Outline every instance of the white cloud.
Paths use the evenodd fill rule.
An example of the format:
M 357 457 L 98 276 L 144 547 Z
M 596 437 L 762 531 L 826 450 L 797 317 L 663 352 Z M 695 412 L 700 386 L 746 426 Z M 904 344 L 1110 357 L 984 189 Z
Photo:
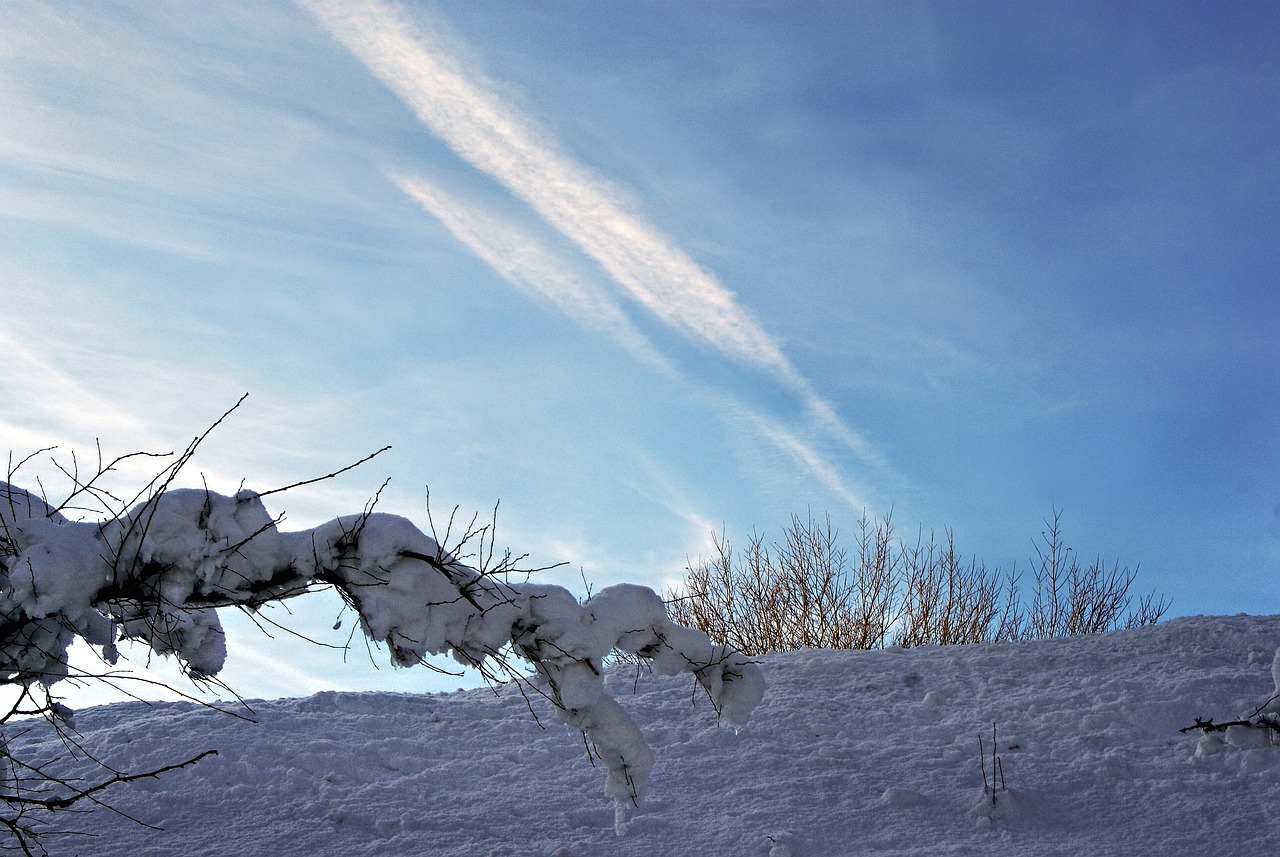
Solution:
M 828 402 L 812 391 L 807 391 L 803 396 L 806 409 L 811 418 L 823 429 L 838 439 L 865 461 L 887 471 L 890 463 L 862 435 L 851 428 L 843 421 Z
M 110 398 L 92 391 L 70 375 L 62 371 L 11 330 L 0 329 L 0 349 L 6 357 L 0 375 L 0 388 L 8 413 L 22 415 L 25 428 L 10 436 L 6 427 L 4 438 L 8 448 L 20 448 L 31 437 L 40 437 L 39 446 L 62 445 L 78 446 L 93 442 L 94 438 L 117 439 L 135 444 L 137 448 L 158 448 L 153 437 L 141 421 L 126 411 Z
M 629 295 L 665 322 L 737 359 L 754 365 L 791 384 L 803 383 L 781 350 L 737 302 L 734 294 L 637 216 L 626 211 L 608 185 L 534 135 L 531 122 L 478 81 L 466 75 L 451 56 L 407 21 L 397 8 L 379 2 L 345 3 L 306 0 L 305 4 L 338 40 L 354 53 L 416 113 L 422 123 L 472 165 L 497 179 L 604 268 Z
M 503 100 L 479 77 L 467 73 L 433 34 L 415 26 L 399 8 L 377 0 L 350 3 L 333 0 L 299 0 L 339 42 L 350 50 L 412 109 L 424 126 L 473 166 L 496 179 L 605 270 L 624 293 L 674 329 L 736 361 L 766 373 L 799 394 L 809 421 L 876 467 L 886 463 L 866 439 L 847 425 L 796 369 L 771 337 L 739 303 L 735 294 L 626 206 L 612 186 L 557 150 L 549 135 L 537 133 L 533 122 Z M 640 340 L 619 306 L 602 293 L 562 277 L 526 243 L 490 223 L 482 225 L 428 186 L 399 177 L 401 187 L 436 215 L 458 238 L 505 277 L 522 279 L 578 318 L 609 329 L 633 349 Z M 856 508 L 861 502 L 845 487 L 833 465 L 791 431 L 757 413 L 750 421 L 762 434 Z M 516 253 L 503 255 L 504 245 Z
M 781 450 L 832 494 L 845 502 L 853 510 L 859 514 L 869 506 L 868 502 L 847 486 L 838 469 L 812 445 L 786 426 L 756 410 L 739 406 L 737 414 L 773 445 Z
M 426 179 L 388 172 L 389 178 L 403 191 L 439 220 L 453 236 L 511 284 L 529 289 L 548 300 L 567 315 L 588 327 L 607 333 L 640 358 L 665 369 L 671 369 L 607 291 L 575 273 L 534 237 L 513 223 L 482 211 L 474 204 L 463 203 Z

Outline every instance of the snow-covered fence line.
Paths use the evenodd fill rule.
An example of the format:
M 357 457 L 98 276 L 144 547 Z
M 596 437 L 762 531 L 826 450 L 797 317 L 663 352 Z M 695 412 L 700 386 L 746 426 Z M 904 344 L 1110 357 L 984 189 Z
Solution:
M 386 644 L 396 665 L 419 665 L 429 655 L 447 655 L 490 676 L 519 676 L 509 659 L 513 654 L 531 664 L 535 675 L 525 682 L 552 702 L 557 720 L 584 733 L 607 772 L 606 789 L 623 817 L 627 805 L 640 802 L 654 759 L 640 729 L 604 688 L 602 660 L 616 649 L 645 659 L 657 674 L 693 673 L 721 719 L 742 726 L 765 693 L 762 671 L 747 657 L 669 619 L 661 598 L 649 588 L 627 584 L 612 586 L 581 602 L 562 586 L 510 582 L 506 576 L 472 568 L 404 517 L 365 510 L 303 531 L 280 532 L 258 493 L 244 489 L 229 497 L 210 490 L 168 488 L 171 478 L 155 483 L 143 500 L 98 522 L 75 522 L 31 491 L 0 481 L 0 685 L 46 689 L 69 674 L 67 648 L 77 636 L 100 648 L 106 661 L 114 663 L 118 639 L 142 640 L 157 653 L 174 655 L 192 678 L 215 677 L 226 659 L 226 643 L 217 610 L 226 607 L 250 609 L 332 585 L 358 613 L 366 636 Z

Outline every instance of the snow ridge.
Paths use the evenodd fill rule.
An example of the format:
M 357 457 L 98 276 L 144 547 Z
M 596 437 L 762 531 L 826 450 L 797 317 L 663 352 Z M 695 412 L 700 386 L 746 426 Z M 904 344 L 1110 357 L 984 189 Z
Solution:
M 633 667 L 606 670 L 605 686 L 660 752 L 645 806 L 631 811 L 626 836 L 616 837 L 614 807 L 599 792 L 581 742 L 565 729 L 540 729 L 515 685 L 440 695 L 324 692 L 304 699 L 252 702 L 256 724 L 185 703 L 111 705 L 77 712 L 85 747 L 121 769 L 146 769 L 214 747 L 220 756 L 110 795 L 117 807 L 165 831 L 159 834 L 100 811 L 89 817 L 97 838 L 51 838 L 50 853 L 91 857 L 223 853 L 252 857 L 340 854 L 350 857 L 677 857 L 898 857 L 1012 854 L 1027 857 L 1219 855 L 1274 857 L 1280 821 L 1280 747 L 1221 741 L 1215 754 L 1199 755 L 1200 732 L 1180 732 L 1198 717 L 1231 720 L 1253 711 L 1271 695 L 1273 655 L 1280 644 L 1280 616 L 1182 617 L 1151 627 L 1070 639 L 870 652 L 810 650 L 764 657 L 769 693 L 742 732 L 717 724 L 701 691 L 690 696 L 688 676 L 638 679 Z M 978 738 L 989 738 L 995 722 L 1008 794 L 994 808 L 984 790 Z M 56 737 L 34 730 L 16 741 L 38 756 L 61 749 Z M 533 699 L 540 716 L 552 708 L 549 700 Z

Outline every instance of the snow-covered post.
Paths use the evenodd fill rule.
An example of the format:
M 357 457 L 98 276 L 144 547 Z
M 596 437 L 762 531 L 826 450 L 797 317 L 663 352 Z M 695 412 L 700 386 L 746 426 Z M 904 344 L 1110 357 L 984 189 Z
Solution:
M 243 489 L 232 497 L 200 489 L 159 490 L 129 510 L 101 523 L 72 522 L 32 493 L 0 481 L 0 684 L 49 686 L 67 674 L 67 648 L 76 635 L 99 647 L 111 661 L 118 638 L 142 639 L 160 654 L 174 654 L 193 677 L 214 677 L 224 664 L 227 647 L 216 609 L 229 606 L 254 607 L 301 594 L 318 585 L 334 585 L 359 614 L 362 629 L 372 639 L 386 643 L 395 663 L 407 667 L 431 654 L 448 654 L 463 664 L 495 674 L 510 651 L 529 662 L 562 722 L 585 733 L 607 770 L 607 790 L 621 813 L 642 799 L 654 757 L 636 724 L 604 689 L 602 660 L 616 648 L 649 660 L 658 674 L 693 673 L 720 716 L 734 725 L 743 725 L 765 692 L 761 670 L 740 653 L 712 643 L 706 634 L 672 623 L 658 594 L 642 586 L 611 586 L 580 604 L 564 587 L 511 583 L 466 566 L 404 517 L 372 512 L 341 517 L 309 530 L 281 533 L 257 493 Z

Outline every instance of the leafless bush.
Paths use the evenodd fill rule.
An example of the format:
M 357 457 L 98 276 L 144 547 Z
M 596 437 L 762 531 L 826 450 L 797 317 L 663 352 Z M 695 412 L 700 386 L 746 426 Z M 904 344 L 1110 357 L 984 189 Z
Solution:
M 822 521 L 794 516 L 778 542 L 767 543 L 760 534 L 751 535 L 746 550 L 736 554 L 724 534 L 715 537 L 715 555 L 688 565 L 685 583 L 667 593 L 672 618 L 750 655 L 808 647 L 871 649 L 890 643 L 905 646 L 942 645 L 1055 637 L 1156 623 L 1169 605 L 1151 593 L 1134 604 L 1130 591 L 1137 573 L 1117 564 L 1108 570 L 1100 559 L 1082 568 L 1062 541 L 1059 511 L 1055 510 L 1033 560 L 1034 592 L 1024 601 L 1018 572 L 990 568 L 975 558 L 963 559 L 948 528 L 942 541 L 921 531 L 914 544 L 894 540 L 891 516 L 873 521 L 864 513 L 858 523 L 857 556 L 848 556 L 828 515 Z
M 957 555 L 953 530 L 946 529 L 944 543 L 938 543 L 931 531 L 927 543 L 919 536 L 914 546 L 901 545 L 900 554 L 903 575 L 901 620 L 893 633 L 894 644 L 906 646 L 961 644 L 1016 639 L 1021 635 L 1023 623 L 1017 599 L 1017 577 L 1015 573 L 1001 573 L 999 569 L 989 570 L 974 557 L 966 563 Z
M 851 565 L 846 550 L 838 545 L 838 533 L 827 516 L 822 522 L 794 515 L 780 542 L 768 546 L 761 535 L 753 534 L 738 562 L 729 541 L 721 534 L 715 538 L 715 556 L 690 566 L 683 591 L 670 593 L 668 609 L 674 621 L 696 628 L 746 654 L 803 647 L 828 647 L 864 649 L 881 647 L 896 617 L 897 556 L 887 549 L 893 528 L 888 518 L 874 525 L 864 516 L 860 521 L 859 556 Z
M 1061 511 L 1055 509 L 1035 547 L 1034 572 L 1035 590 L 1026 618 L 1026 637 L 1045 638 L 1097 633 L 1119 628 L 1154 624 L 1167 611 L 1168 605 L 1164 598 L 1151 593 L 1141 598 L 1135 610 L 1130 592 L 1138 572 L 1116 562 L 1109 568 L 1099 556 L 1086 566 L 1081 566 L 1077 553 L 1063 542 L 1061 530 Z

